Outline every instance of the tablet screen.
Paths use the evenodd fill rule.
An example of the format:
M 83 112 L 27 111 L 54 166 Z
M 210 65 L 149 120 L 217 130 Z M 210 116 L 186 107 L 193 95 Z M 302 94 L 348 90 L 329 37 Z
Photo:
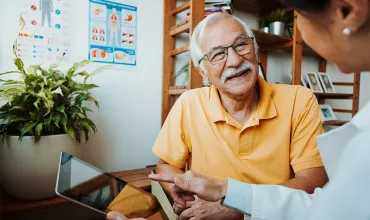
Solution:
M 57 194 L 67 199 L 89 208 L 93 209 L 101 213 L 105 214 L 112 210 L 120 212 L 130 218 L 167 219 L 159 203 L 153 195 L 145 191 L 135 187 L 118 178 L 95 167 L 67 153 L 62 152 L 59 166 L 56 190 Z

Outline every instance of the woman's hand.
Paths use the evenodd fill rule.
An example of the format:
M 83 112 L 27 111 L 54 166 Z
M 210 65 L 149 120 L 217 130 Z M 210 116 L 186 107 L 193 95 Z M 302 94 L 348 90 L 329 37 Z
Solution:
M 173 196 L 174 202 L 185 206 L 187 201 L 195 200 L 194 199 L 193 195 L 197 195 L 200 199 L 212 202 L 220 201 L 226 195 L 227 189 L 227 180 L 223 181 L 203 176 L 197 173 L 188 170 L 185 174 L 153 174 L 149 175 L 150 179 L 163 182 L 174 183 L 176 187 L 171 190 L 173 190 L 171 194 L 176 194 Z

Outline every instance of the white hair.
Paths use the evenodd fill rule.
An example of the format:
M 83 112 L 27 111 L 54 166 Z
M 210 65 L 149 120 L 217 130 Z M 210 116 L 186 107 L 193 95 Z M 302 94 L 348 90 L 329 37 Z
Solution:
M 234 16 L 227 14 L 223 14 L 217 13 L 208 16 L 198 24 L 193 33 L 192 37 L 190 41 L 190 53 L 195 67 L 201 68 L 203 72 L 206 72 L 205 67 L 204 69 L 203 63 L 199 64 L 199 60 L 203 57 L 203 53 L 201 47 L 202 42 L 199 41 L 203 40 L 203 36 L 205 31 L 208 26 L 216 23 L 222 20 L 229 19 L 233 19 L 239 23 L 244 29 L 246 33 L 249 37 L 254 37 L 253 31 L 252 30 L 248 25 L 238 18 Z M 255 37 L 254 39 L 254 47 L 256 56 L 258 56 L 258 47 Z

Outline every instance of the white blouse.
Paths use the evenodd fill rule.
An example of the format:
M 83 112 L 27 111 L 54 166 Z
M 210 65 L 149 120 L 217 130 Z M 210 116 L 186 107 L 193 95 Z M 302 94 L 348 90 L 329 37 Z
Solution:
M 246 214 L 244 219 L 269 220 L 360 220 L 370 219 L 370 101 L 349 123 L 331 131 L 319 136 L 318 139 L 319 148 L 325 168 L 329 178 L 329 181 L 323 189 L 317 188 L 313 194 L 308 194 L 302 190 L 298 190 L 276 185 L 261 185 L 247 184 L 234 181 L 229 181 L 227 194 L 222 204 L 228 207 L 237 209 Z

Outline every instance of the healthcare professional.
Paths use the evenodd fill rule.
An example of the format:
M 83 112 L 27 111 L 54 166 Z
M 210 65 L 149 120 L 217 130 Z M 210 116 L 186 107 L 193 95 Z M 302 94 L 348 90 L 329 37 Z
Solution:
M 183 204 L 190 199 L 189 195 L 196 195 L 203 200 L 214 201 L 220 201 L 225 206 L 239 210 L 245 214 L 245 219 L 272 220 L 361 220 L 370 219 L 370 102 L 363 106 L 361 110 L 350 122 L 343 126 L 322 135 L 318 138 L 319 149 L 329 178 L 328 184 L 322 189 L 317 188 L 313 194 L 308 194 L 303 191 L 276 185 L 255 185 L 238 182 L 230 179 L 223 181 L 205 177 L 190 171 L 182 175 L 159 175 L 149 176 L 154 180 L 172 182 L 178 187 L 178 197 L 173 199 L 178 203 Z M 370 0 L 282 0 L 287 6 L 297 10 L 298 14 L 298 24 L 303 40 L 321 56 L 327 60 L 336 64 L 340 71 L 346 73 L 370 71 Z M 125 217 L 115 212 L 108 214 L 108 219 L 126 219 Z

